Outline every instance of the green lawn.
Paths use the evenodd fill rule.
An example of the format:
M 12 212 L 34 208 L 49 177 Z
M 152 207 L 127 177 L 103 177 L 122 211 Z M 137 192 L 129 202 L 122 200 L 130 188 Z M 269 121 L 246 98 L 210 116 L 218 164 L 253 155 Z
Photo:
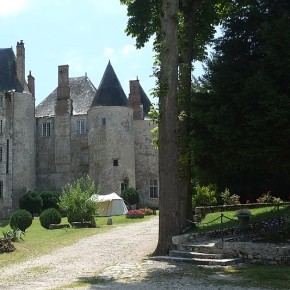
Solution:
M 252 223 L 272 218 L 277 217 L 284 215 L 290 215 L 290 208 L 287 206 L 280 206 L 278 210 L 274 205 L 269 207 L 250 209 L 251 214 L 250 221 Z M 193 231 L 200 232 L 221 229 L 221 216 L 221 212 L 211 213 L 206 215 L 199 225 Z M 238 220 L 236 216 L 235 218 L 236 211 L 228 211 L 222 213 L 224 215 L 223 220 L 223 227 L 225 228 L 238 226 Z
M 0 269 L 5 266 L 39 256 L 50 252 L 54 249 L 70 245 L 76 242 L 80 239 L 107 231 L 117 226 L 125 224 L 141 222 L 154 216 L 147 216 L 143 219 L 128 219 L 124 216 L 112 216 L 113 225 L 109 226 L 107 224 L 107 217 L 97 217 L 96 220 L 97 228 L 87 228 L 77 229 L 71 228 L 67 229 L 49 230 L 42 228 L 37 217 L 34 219 L 32 225 L 26 230 L 23 242 L 15 242 L 16 252 L 0 254 Z M 0 220 L 0 237 L 3 237 L 2 231 L 5 230 L 10 229 L 9 220 Z M 61 223 L 67 223 L 67 219 L 63 218 Z

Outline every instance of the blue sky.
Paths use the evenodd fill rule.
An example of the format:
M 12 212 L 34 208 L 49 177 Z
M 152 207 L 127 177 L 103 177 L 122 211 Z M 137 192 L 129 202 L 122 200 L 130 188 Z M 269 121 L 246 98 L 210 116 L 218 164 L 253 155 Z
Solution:
M 126 7 L 121 5 L 119 0 L 0 0 L 0 48 L 13 47 L 14 53 L 17 41 L 24 40 L 26 53 L 26 76 L 31 70 L 36 82 L 36 104 L 38 104 L 57 87 L 57 71 L 59 65 L 68 64 L 70 77 L 84 76 L 86 72 L 97 89 L 109 59 L 115 71 L 127 96 L 129 92 L 129 80 L 138 78 L 144 90 L 153 102 L 158 103 L 155 98 L 150 97 L 150 90 L 154 88 L 155 80 L 152 76 L 153 60 L 152 41 L 139 51 L 135 47 L 135 40 L 124 33 L 127 24 Z

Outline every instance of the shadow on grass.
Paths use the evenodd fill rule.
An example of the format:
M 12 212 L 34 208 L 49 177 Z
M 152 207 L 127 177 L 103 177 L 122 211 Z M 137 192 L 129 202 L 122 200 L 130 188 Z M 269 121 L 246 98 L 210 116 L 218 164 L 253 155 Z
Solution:
M 249 289 L 249 287 L 260 289 L 289 289 L 290 275 L 288 266 L 263 266 L 253 265 L 249 266 L 208 268 L 189 264 L 169 262 L 154 262 L 154 266 L 147 268 L 146 265 L 143 274 L 141 269 L 141 273 L 135 270 L 129 271 L 122 277 L 115 278 L 101 274 L 91 277 L 79 277 L 79 281 L 66 286 L 67 288 L 88 287 L 85 289 L 102 289 L 119 290 L 136 289 L 140 290 L 163 289 L 174 289 L 187 290 L 199 288 L 204 289 L 213 289 L 217 287 L 227 286 L 230 289 Z

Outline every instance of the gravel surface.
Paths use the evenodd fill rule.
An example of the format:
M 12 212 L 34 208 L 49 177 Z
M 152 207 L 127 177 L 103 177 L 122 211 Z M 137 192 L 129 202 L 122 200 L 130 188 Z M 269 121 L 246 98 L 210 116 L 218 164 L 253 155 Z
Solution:
M 234 289 L 239 290 L 251 288 L 236 287 L 232 285 L 232 276 L 214 275 L 194 275 L 195 266 L 187 264 L 178 264 L 149 260 L 148 256 L 155 250 L 158 238 L 158 216 L 151 219 L 140 223 L 117 227 L 107 232 L 83 239 L 74 245 L 56 250 L 49 254 L 21 263 L 2 268 L 0 274 L 0 289 L 30 289 L 111 289 L 133 289 L 137 290 L 150 289 L 180 289 L 184 290 L 193 289 Z

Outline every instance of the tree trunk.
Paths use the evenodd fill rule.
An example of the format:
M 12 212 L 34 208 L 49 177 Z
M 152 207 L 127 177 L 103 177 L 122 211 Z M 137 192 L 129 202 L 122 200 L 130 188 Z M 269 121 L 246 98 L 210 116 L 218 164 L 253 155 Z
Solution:
M 191 168 L 190 129 L 189 118 L 190 110 L 191 88 L 192 80 L 191 76 L 192 68 L 192 63 L 194 55 L 193 46 L 195 32 L 194 29 L 194 18 L 196 11 L 201 4 L 201 0 L 182 0 L 180 3 L 180 9 L 182 13 L 184 22 L 182 35 L 180 39 L 181 44 L 179 70 L 179 78 L 180 82 L 179 93 L 179 113 L 183 116 L 179 124 L 179 164 L 180 186 L 180 203 L 181 225 L 182 229 L 185 229 L 193 219 L 192 200 L 192 194 L 191 181 L 192 175 Z
M 164 0 L 162 3 L 161 30 L 162 45 L 160 59 L 161 57 L 160 83 L 159 106 L 160 113 L 159 130 L 159 186 L 160 190 L 159 201 L 159 238 L 157 247 L 155 251 L 155 255 L 167 255 L 172 246 L 172 236 L 180 234 L 181 229 L 180 224 L 180 219 L 179 206 L 180 202 L 178 188 L 179 190 L 178 165 L 177 126 L 178 114 L 177 106 L 178 70 L 178 51 L 177 47 L 178 37 L 178 0 Z

